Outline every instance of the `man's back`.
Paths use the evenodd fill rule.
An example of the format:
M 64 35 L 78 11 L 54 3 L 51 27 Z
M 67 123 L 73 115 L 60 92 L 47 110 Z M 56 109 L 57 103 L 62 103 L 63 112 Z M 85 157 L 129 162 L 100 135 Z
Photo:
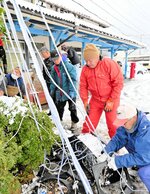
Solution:
M 50 72 L 51 74 L 51 69 L 54 64 L 51 58 L 51 56 L 50 51 L 46 48 L 48 47 L 43 46 L 39 51 L 40 52 L 42 57 L 43 57 L 44 61 L 44 63 L 46 67 L 43 66 L 43 76 L 46 82 L 48 89 L 49 91 L 51 81 L 49 75 Z M 47 71 L 48 69 L 48 73 Z
M 66 46 L 68 45 L 63 44 L 61 47 L 61 49 L 66 52 L 67 52 L 67 56 L 72 64 L 75 65 L 80 64 L 80 60 L 78 55 L 74 48 L 72 47 Z
M 80 60 L 76 51 L 71 47 L 69 47 L 67 53 L 68 53 L 68 57 L 73 65 L 79 64 L 80 62 Z
M 46 67 L 50 74 L 53 64 L 54 66 L 54 64 L 51 58 L 50 57 L 46 59 L 44 59 L 44 63 Z M 43 66 L 43 76 L 46 81 L 46 83 L 50 83 L 50 79 L 47 73 L 45 68 Z

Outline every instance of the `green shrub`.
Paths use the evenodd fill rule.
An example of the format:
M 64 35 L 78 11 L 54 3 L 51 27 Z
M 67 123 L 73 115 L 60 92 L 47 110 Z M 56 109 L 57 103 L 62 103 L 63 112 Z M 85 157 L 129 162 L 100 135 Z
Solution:
M 54 126 L 49 118 L 46 113 L 40 112 L 37 108 L 33 107 L 33 110 L 35 117 L 32 114 L 27 104 L 19 104 L 17 99 L 13 105 L 9 107 L 1 101 L 0 104 L 0 194 L 6 194 L 15 193 L 19 192 L 20 183 L 24 183 L 32 179 L 32 174 L 33 170 L 37 170 L 40 164 L 44 163 L 44 154 L 50 154 L 51 149 L 55 142 L 59 141 L 59 137 L 54 134 L 52 130 Z

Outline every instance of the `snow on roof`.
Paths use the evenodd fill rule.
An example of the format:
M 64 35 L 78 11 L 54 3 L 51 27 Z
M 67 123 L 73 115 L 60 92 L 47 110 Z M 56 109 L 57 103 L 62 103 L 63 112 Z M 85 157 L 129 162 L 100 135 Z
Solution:
M 75 2 L 66 0 L 66 4 L 65 1 L 65 0 L 64 1 L 60 0 L 44 0 L 44 2 L 50 3 L 54 5 L 58 6 L 65 9 L 66 10 L 68 10 L 72 12 L 81 16 L 82 17 L 89 18 L 87 19 L 92 19 L 99 24 L 105 27 L 106 27 L 110 26 L 109 22 L 105 21 L 97 15 L 97 16 L 91 13 L 89 12 L 91 11 L 86 11 L 89 9 L 84 8 L 79 2 L 79 4 Z
M 53 11 L 55 10 L 50 10 L 46 8 L 41 7 L 41 9 L 43 12 L 44 13 L 47 15 L 58 18 L 59 19 L 66 20 L 64 21 L 74 22 L 75 19 L 73 18 L 75 18 L 74 15 L 69 13 L 69 14 L 67 13 L 63 14 L 59 12 Z M 34 11 L 40 12 L 40 9 L 38 5 L 22 0 L 17 0 L 18 5 L 21 5 L 19 6 L 26 8 L 24 9 L 28 9 Z
M 24 7 L 26 9 L 28 9 L 36 12 L 40 12 L 40 7 L 44 14 L 45 14 L 52 17 L 62 20 L 70 22 L 75 24 L 79 26 L 84 26 L 84 27 L 93 29 L 93 33 L 94 31 L 94 30 L 99 32 L 99 34 L 106 36 L 108 36 L 112 38 L 115 38 L 129 42 L 133 44 L 140 45 L 138 46 L 147 47 L 143 43 L 136 41 L 132 39 L 130 39 L 126 36 L 119 33 L 116 33 L 111 30 L 112 29 L 107 28 L 103 28 L 97 25 L 96 24 L 96 23 L 89 21 L 77 18 L 73 13 L 63 13 L 56 11 L 52 9 L 51 10 L 47 8 L 41 7 L 38 5 L 22 0 L 16 0 L 19 6 Z M 47 0 L 48 2 L 52 1 L 51 2 L 55 0 Z M 58 4 L 57 4 L 58 6 L 60 5 Z M 58 1 L 60 0 L 56 0 Z

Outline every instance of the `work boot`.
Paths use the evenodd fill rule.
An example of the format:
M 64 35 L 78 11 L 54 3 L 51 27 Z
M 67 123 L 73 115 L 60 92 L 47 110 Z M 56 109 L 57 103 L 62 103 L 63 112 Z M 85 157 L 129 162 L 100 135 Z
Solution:
M 61 121 L 61 123 L 63 127 L 65 130 L 69 129 L 69 127 L 65 122 Z
M 72 121 L 70 130 L 73 131 L 75 131 L 77 128 L 77 123 L 75 123 Z

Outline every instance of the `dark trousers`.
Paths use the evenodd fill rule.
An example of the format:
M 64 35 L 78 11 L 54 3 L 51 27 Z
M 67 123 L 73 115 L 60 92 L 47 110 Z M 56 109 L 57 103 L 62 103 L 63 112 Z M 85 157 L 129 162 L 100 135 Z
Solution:
M 68 102 L 69 106 L 69 108 L 71 119 L 72 122 L 76 123 L 80 120 L 79 119 L 77 115 L 77 112 L 75 104 L 70 100 L 69 99 L 65 101 L 59 101 L 55 103 L 59 114 L 59 115 L 61 122 L 63 117 L 64 111 L 64 109 L 67 102 Z M 71 99 L 75 102 L 76 102 L 76 98 Z

